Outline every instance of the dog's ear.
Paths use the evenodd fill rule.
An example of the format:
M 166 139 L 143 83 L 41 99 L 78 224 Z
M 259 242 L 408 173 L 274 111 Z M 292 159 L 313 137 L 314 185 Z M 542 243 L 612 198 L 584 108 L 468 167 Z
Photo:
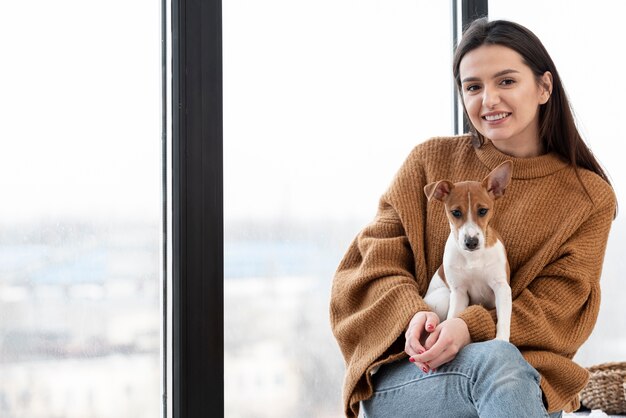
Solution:
M 428 184 L 424 187 L 424 191 L 429 201 L 434 198 L 442 202 L 450 193 L 454 186 L 452 183 L 446 180 L 440 180 L 442 181 L 435 182 Z
M 507 160 L 494 169 L 483 181 L 482 184 L 494 200 L 503 196 L 506 188 L 509 184 L 512 176 L 512 161 Z

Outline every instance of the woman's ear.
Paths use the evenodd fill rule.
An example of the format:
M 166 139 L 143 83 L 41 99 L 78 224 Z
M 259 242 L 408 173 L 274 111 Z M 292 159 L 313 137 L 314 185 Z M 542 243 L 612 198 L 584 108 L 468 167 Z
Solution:
M 541 92 L 540 99 L 540 104 L 546 104 L 549 99 L 551 95 L 553 86 L 553 79 L 552 75 L 548 70 L 541 76 L 540 83 Z

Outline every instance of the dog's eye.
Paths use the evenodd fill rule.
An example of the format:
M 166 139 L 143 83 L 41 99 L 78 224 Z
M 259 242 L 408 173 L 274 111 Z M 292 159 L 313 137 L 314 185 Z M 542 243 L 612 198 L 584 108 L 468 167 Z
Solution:
M 485 215 L 488 213 L 488 209 L 486 208 L 481 208 L 478 211 L 478 215 L 481 217 L 487 216 Z
M 462 214 L 460 210 L 452 210 L 451 213 L 453 217 L 457 218 L 461 218 Z

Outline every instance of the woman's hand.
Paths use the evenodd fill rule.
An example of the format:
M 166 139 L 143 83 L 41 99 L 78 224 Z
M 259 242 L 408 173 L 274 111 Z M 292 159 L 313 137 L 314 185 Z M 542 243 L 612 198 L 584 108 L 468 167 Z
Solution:
M 405 350 L 413 362 L 425 372 L 436 368 L 454 359 L 460 350 L 471 342 L 469 331 L 466 323 L 461 318 L 454 318 L 443 321 L 440 325 L 437 315 L 431 312 L 418 312 L 411 321 L 406 334 L 406 343 Z
M 428 349 L 424 346 L 432 332 L 434 332 L 439 324 L 439 317 L 434 312 L 422 311 L 415 314 L 411 320 L 405 335 L 406 342 L 405 345 L 405 352 L 410 356 L 410 360 L 413 361 L 415 357 L 425 352 Z M 418 362 L 415 362 L 417 366 L 425 370 L 425 365 Z

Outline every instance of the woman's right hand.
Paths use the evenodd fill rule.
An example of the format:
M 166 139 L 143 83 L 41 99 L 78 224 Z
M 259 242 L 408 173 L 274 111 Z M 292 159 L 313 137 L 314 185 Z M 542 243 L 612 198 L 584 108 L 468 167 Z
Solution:
M 420 311 L 415 314 L 411 320 L 405 335 L 406 342 L 405 345 L 405 352 L 410 356 L 410 360 L 414 361 L 412 357 L 422 354 L 426 351 L 424 345 L 430 333 L 434 332 L 439 324 L 439 318 L 436 313 L 428 311 Z M 428 370 L 428 366 L 415 361 L 414 364 L 424 370 Z

